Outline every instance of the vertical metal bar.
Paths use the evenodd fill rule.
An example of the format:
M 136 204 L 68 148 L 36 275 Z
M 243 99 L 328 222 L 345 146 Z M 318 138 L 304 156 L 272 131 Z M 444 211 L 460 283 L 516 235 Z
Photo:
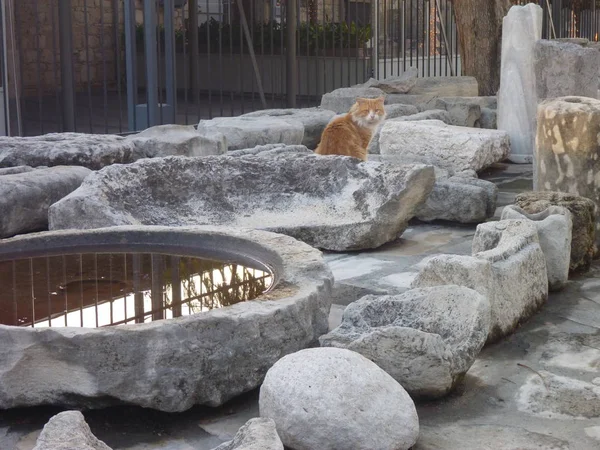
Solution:
M 158 113 L 158 124 L 163 124 L 163 102 L 164 71 L 162 70 L 165 66 L 162 57 L 162 51 L 164 47 L 164 43 L 165 29 L 164 24 L 161 24 L 159 12 L 157 8 L 156 18 L 157 54 L 157 66 L 159 69 L 157 73 L 157 83 Z
M 185 26 L 182 31 L 183 35 L 182 49 L 183 53 L 183 78 L 184 88 L 183 92 L 184 96 L 184 108 L 185 124 L 189 126 L 189 116 L 188 93 L 188 78 L 190 73 L 189 71 L 187 49 L 187 40 L 189 33 Z M 188 18 L 189 16 L 189 4 L 188 2 Z
M 33 259 L 31 258 L 29 259 L 30 273 L 30 283 L 31 289 L 30 293 L 31 297 L 31 306 L 32 310 L 31 317 L 31 327 L 34 327 L 35 321 L 35 293 L 34 284 L 33 263 Z
M 12 325 L 18 326 L 17 325 L 19 324 L 18 319 L 18 303 L 17 299 L 16 276 L 16 263 L 13 259 L 12 266 L 12 271 L 13 277 L 12 275 L 13 295 L 13 312 L 14 312 Z
M 74 88 L 73 65 L 72 25 L 72 11 L 71 0 L 59 0 L 59 37 L 61 56 L 61 78 L 63 111 L 63 131 L 75 131 L 76 127 L 75 122 L 75 97 Z
M 229 36 L 230 64 L 232 68 L 234 66 L 233 45 L 233 24 L 230 19 L 229 26 Z M 235 99 L 234 89 L 232 85 L 230 92 L 230 108 L 231 116 L 235 115 L 234 107 Z M 233 0 L 229 0 L 229 8 L 231 11 Z M 231 12 L 230 15 L 231 18 Z
M 252 63 L 262 105 L 265 110 L 266 108 L 266 102 L 262 85 L 262 82 L 257 62 L 255 53 L 254 52 L 254 47 L 246 19 L 245 12 L 244 12 L 242 0 L 237 0 L 240 11 L 241 20 L 242 24 L 242 28 L 249 48 L 250 58 Z M 296 52 L 294 47 L 293 51 L 294 55 L 294 62 L 296 61 L 295 56 Z M 294 45 L 295 43 L 295 32 L 294 34 Z M 294 106 L 295 104 L 295 96 L 294 98 Z M 297 76 L 297 73 L 294 75 Z
M 9 104 L 10 92 L 8 76 L 7 42 L 6 37 L 7 32 L 6 23 L 6 6 L 4 2 L 0 2 L 0 30 L 2 31 L 0 34 L 0 62 L 2 69 L 0 73 L 2 74 L 2 84 L 4 88 L 4 101 L 1 106 L 4 110 L 5 130 L 7 136 L 12 136 L 10 122 L 10 111 Z
M 286 106 L 289 108 L 296 108 L 297 86 L 297 66 L 296 43 L 297 21 L 297 0 L 287 0 L 286 5 Z
M 18 53 L 19 69 L 19 82 L 15 81 L 15 87 L 17 122 L 18 132 L 19 136 L 23 136 L 27 133 L 26 126 L 22 118 L 22 112 L 24 108 L 24 100 L 21 92 L 24 86 L 24 80 L 22 66 L 24 60 L 21 40 L 16 37 L 21 35 L 20 33 L 21 16 L 20 13 L 20 2 L 16 2 L 12 3 L 8 3 L 9 7 L 12 5 L 14 9 L 14 13 L 15 21 L 8 21 L 11 25 L 11 37 L 13 44 L 16 44 L 17 51 L 13 53 L 12 63 L 16 71 L 17 63 L 15 53 Z
M 163 255 L 157 254 L 151 254 L 151 299 L 152 321 L 164 319 L 163 294 L 163 271 L 164 259 Z
M 81 278 L 79 283 L 80 289 L 80 326 L 83 327 L 83 316 L 84 302 L 83 287 L 83 283 Z M 79 273 L 82 277 L 83 273 L 83 254 L 79 254 Z
M 104 132 L 108 134 L 108 103 L 107 66 L 106 54 L 105 45 L 105 28 L 104 5 L 104 0 L 100 0 L 100 16 L 101 14 L 100 27 L 101 30 L 100 41 L 103 72 L 103 103 L 104 125 Z
M 66 256 L 64 255 L 62 256 L 63 276 L 63 281 L 65 302 L 64 311 L 64 323 L 65 327 L 68 326 L 68 321 L 67 317 L 69 309 L 68 302 L 68 295 L 67 282 L 68 284 L 66 269 Z
M 47 287 L 46 290 L 48 306 L 48 321 L 49 327 L 52 327 L 51 323 L 52 319 L 52 303 L 51 298 L 50 275 L 50 266 L 49 257 L 46 257 L 46 278 L 47 284 L 46 282 Z
M 449 57 L 449 50 L 448 41 L 446 33 L 445 26 L 440 10 L 439 5 L 439 0 L 435 0 L 436 2 L 436 8 L 441 28 L 442 36 L 444 40 L 444 44 L 446 49 L 446 57 L 447 61 L 450 66 L 451 76 L 454 76 L 454 72 L 452 69 L 452 63 L 450 59 L 448 59 Z M 440 57 L 440 75 L 442 75 L 441 70 L 441 54 Z
M 92 102 L 91 79 L 90 57 L 89 38 L 89 32 L 88 13 L 87 0 L 83 0 L 84 26 L 85 30 L 84 37 L 84 41 L 86 57 L 87 90 L 88 98 L 88 109 L 89 133 L 93 133 L 93 121 Z
M 127 258 L 127 253 L 123 254 L 123 268 L 124 266 L 123 275 L 123 280 L 126 286 L 127 284 L 128 279 Z M 124 318 L 124 322 L 126 325 L 127 321 L 127 294 L 126 291 L 123 297 Z M 133 269 L 133 265 L 132 263 L 132 267 Z
M 373 74 L 374 78 L 379 79 L 379 34 L 380 36 L 379 27 L 379 0 L 375 0 L 374 5 L 373 17 L 374 27 L 373 55 L 372 61 L 374 67 Z
M 44 134 L 43 113 L 43 99 L 42 92 L 41 69 L 41 53 L 40 42 L 41 26 L 39 17 L 38 2 L 35 2 L 35 6 L 34 10 L 36 33 L 35 31 L 36 60 L 36 70 L 38 97 L 38 112 L 39 118 L 40 134 Z
M 248 46 L 254 48 L 253 43 L 254 45 L 254 21 L 255 7 L 254 0 L 249 0 L 250 4 L 250 18 L 249 33 L 251 37 Z M 255 104 L 255 97 L 254 80 L 255 79 L 251 78 L 251 111 L 256 111 Z
M 142 255 L 138 253 L 134 253 L 132 256 L 133 270 L 133 278 L 134 300 L 134 313 L 135 323 L 144 323 L 144 303 L 143 292 L 141 291 L 142 265 Z
M 112 253 L 108 255 L 109 262 L 108 260 L 108 264 L 109 275 L 110 297 L 110 311 L 109 324 L 112 325 L 114 321 L 114 315 L 113 311 L 114 303 L 114 296 L 112 288 L 113 288 L 112 274 L 113 260 L 113 255 Z
M 218 1 L 219 9 L 219 18 L 218 41 L 219 65 L 219 98 L 220 112 L 220 116 L 224 116 L 223 90 L 223 57 L 222 53 L 223 49 L 222 44 L 223 33 L 222 35 L 223 21 L 224 16 L 223 11 L 223 1 Z
M 125 46 L 126 70 L 128 121 L 128 127 L 129 131 L 137 131 L 136 113 L 137 95 L 137 69 L 136 32 L 135 3 L 130 0 L 126 0 L 124 4 L 124 14 Z
M 166 103 L 172 107 L 172 113 L 166 119 L 167 123 L 176 123 L 176 109 L 177 111 L 175 86 L 176 82 L 175 47 L 174 14 L 174 4 L 173 0 L 164 0 L 164 19 L 165 41 L 165 63 Z
M 191 42 L 190 51 L 190 72 L 193 101 L 200 107 L 200 88 L 199 65 L 199 40 L 198 17 L 198 0 L 189 0 L 189 37 Z M 200 113 L 198 108 L 197 121 L 200 121 Z
M 206 0 L 206 22 L 207 50 L 207 74 L 206 82 L 208 89 L 208 116 L 211 120 L 213 116 L 212 111 L 212 85 L 211 87 L 212 79 L 211 48 L 210 23 L 209 4 L 209 0 Z
M 148 119 L 147 126 L 150 127 L 158 124 L 158 82 L 157 75 L 158 71 L 157 60 L 156 18 L 156 0 L 144 0 L 144 31 L 146 74 L 146 86 Z
M 407 37 L 406 28 L 407 24 L 406 13 L 406 0 L 402 0 L 402 20 L 403 26 L 402 35 L 402 39 L 403 67 L 403 71 L 407 71 L 407 67 L 406 62 L 407 64 L 406 55 L 406 45 Z
M 387 0 L 383 0 L 383 57 L 384 61 L 383 74 L 383 79 L 387 78 Z
M 98 298 L 99 294 L 98 285 L 98 270 L 97 257 L 97 253 L 93 253 L 94 259 L 94 271 L 95 277 L 94 275 L 95 283 L 95 296 L 94 300 L 95 320 L 95 325 L 97 329 L 99 325 L 98 308 Z
M 115 75 L 117 86 L 117 92 L 119 111 L 118 124 L 119 122 L 118 132 L 123 133 L 123 105 L 122 96 L 121 73 L 121 44 L 120 27 L 119 0 L 113 0 L 112 4 L 113 12 L 113 25 L 115 45 L 114 49 L 115 67 Z M 112 301 L 111 303 L 111 309 L 112 307 Z
M 180 258 L 176 256 L 170 256 L 171 266 L 171 276 L 172 298 L 172 311 L 173 317 L 177 317 L 181 316 L 182 287 L 180 271 Z

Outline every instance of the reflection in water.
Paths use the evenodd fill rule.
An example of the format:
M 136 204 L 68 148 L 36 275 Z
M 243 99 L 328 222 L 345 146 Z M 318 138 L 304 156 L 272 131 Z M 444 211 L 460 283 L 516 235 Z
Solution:
M 94 327 L 147 322 L 198 313 L 256 298 L 270 287 L 273 280 L 271 273 L 239 265 L 198 258 L 152 253 L 83 253 L 21 259 L 0 262 L 0 324 L 39 327 Z

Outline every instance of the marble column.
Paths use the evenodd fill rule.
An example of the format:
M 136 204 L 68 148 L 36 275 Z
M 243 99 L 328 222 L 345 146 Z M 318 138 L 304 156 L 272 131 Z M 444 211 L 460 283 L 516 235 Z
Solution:
M 507 131 L 511 141 L 511 154 L 508 159 L 515 163 L 532 163 L 535 138 L 537 101 L 534 61 L 534 49 L 536 41 L 541 38 L 543 11 L 541 7 L 531 3 L 524 6 L 513 6 L 503 20 L 500 90 L 498 96 L 498 129 Z

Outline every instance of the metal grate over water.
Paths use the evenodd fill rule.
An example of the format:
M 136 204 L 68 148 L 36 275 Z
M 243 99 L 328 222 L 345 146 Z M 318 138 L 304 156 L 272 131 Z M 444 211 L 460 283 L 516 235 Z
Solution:
M 271 273 L 237 264 L 225 263 L 201 258 L 153 253 L 79 253 L 9 260 L 0 263 L 0 324 L 33 327 L 97 327 L 148 322 L 199 313 L 256 298 L 270 287 L 273 281 Z

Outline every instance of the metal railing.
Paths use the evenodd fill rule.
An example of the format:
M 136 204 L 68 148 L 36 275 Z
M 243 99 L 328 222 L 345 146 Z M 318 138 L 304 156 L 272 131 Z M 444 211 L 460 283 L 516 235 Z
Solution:
M 222 116 L 234 116 L 264 108 L 305 107 L 318 105 L 323 93 L 364 82 L 372 76 L 380 78 L 399 75 L 411 66 L 418 68 L 420 77 L 461 75 L 458 39 L 452 0 L 71 0 L 2 0 L 1 67 L 5 117 L 0 117 L 0 134 L 31 135 L 68 131 L 91 133 L 127 133 L 160 123 L 197 124 L 199 120 Z M 588 0 L 576 11 L 569 0 L 536 0 L 544 9 L 544 37 L 567 37 L 580 36 L 597 41 L 600 27 L 600 0 Z

